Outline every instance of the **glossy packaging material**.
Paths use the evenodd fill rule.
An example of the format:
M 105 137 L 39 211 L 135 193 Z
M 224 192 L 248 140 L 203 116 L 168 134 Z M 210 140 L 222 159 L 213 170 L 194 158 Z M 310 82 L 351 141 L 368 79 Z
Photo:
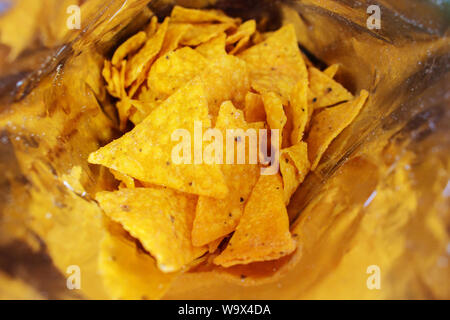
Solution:
M 360 115 L 332 144 L 314 173 L 310 173 L 293 198 L 288 209 L 299 247 L 293 254 L 278 261 L 223 268 L 198 268 L 179 277 L 165 295 L 165 299 L 302 299 L 306 298 L 355 299 L 450 299 L 449 261 L 450 257 L 450 52 L 449 31 L 450 9 L 447 2 L 409 0 L 375 1 L 381 11 L 380 30 L 367 27 L 369 1 L 334 0 L 272 1 L 243 1 L 183 0 L 176 3 L 198 7 L 213 6 L 244 18 L 268 19 L 268 29 L 287 23 L 294 23 L 301 48 L 321 67 L 339 62 L 341 67 L 337 76 L 352 93 L 366 88 L 372 94 Z M 114 107 L 103 86 L 101 69 L 104 57 L 108 57 L 118 44 L 144 25 L 154 13 L 161 17 L 167 15 L 175 1 L 118 0 L 58 1 L 11 0 L 0 5 L 0 218 L 0 298 L 24 298 L 77 299 L 108 298 L 98 271 L 99 245 L 104 233 L 102 213 L 92 197 L 97 191 L 114 188 L 112 176 L 86 162 L 88 154 L 118 136 Z M 81 5 L 81 30 L 68 31 L 66 8 L 74 4 Z M 65 282 L 73 265 L 80 267 L 83 285 L 80 290 L 68 290 Z M 81 172 L 71 171 L 74 166 L 81 166 Z

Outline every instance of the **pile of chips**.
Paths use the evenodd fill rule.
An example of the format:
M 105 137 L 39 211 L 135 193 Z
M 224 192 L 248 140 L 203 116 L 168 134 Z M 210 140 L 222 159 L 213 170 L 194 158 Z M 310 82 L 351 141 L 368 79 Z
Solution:
M 286 208 L 292 195 L 310 170 L 315 170 L 322 156 L 333 139 L 355 119 L 368 97 L 368 92 L 364 90 L 355 97 L 333 78 L 339 67 L 335 64 L 321 72 L 300 53 L 293 25 L 286 25 L 274 32 L 260 33 L 254 20 L 245 21 L 227 16 L 222 11 L 187 9 L 178 6 L 160 23 L 155 16 L 146 28 L 125 41 L 105 63 L 103 74 L 109 93 L 115 98 L 121 130 L 125 131 L 130 122 L 135 125 L 130 131 L 90 155 L 89 162 L 107 167 L 120 183 L 117 191 L 97 193 L 96 199 L 111 221 L 110 234 L 104 242 L 101 269 L 109 278 L 110 286 L 117 286 L 113 273 L 126 272 L 130 282 L 136 282 L 139 272 L 149 277 L 152 271 L 141 269 L 134 253 L 127 257 L 128 245 L 137 240 L 144 255 L 142 259 L 155 259 L 155 272 L 160 272 L 159 285 L 169 282 L 170 276 L 188 270 L 206 256 L 216 265 L 224 267 L 278 259 L 291 253 L 297 248 L 289 229 L 289 220 Z M 175 130 L 184 129 L 194 137 L 194 122 L 200 122 L 203 128 L 216 128 L 224 132 L 229 129 L 280 129 L 278 150 L 280 155 L 280 171 L 273 175 L 261 175 L 261 164 L 176 164 L 172 162 L 172 150 L 178 144 L 170 138 Z M 125 297 L 120 288 L 116 288 L 117 297 Z M 112 258 L 123 260 L 120 267 Z M 154 279 L 145 284 L 149 287 Z

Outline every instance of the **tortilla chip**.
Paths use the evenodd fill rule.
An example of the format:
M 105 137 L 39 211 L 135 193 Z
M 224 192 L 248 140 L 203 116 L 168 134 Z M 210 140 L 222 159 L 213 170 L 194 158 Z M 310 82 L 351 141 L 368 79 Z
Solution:
M 261 95 L 252 92 L 248 92 L 245 97 L 245 105 L 244 110 L 245 120 L 248 122 L 266 121 L 266 113 L 264 107 L 263 101 Z
M 209 253 L 213 253 L 217 250 L 219 246 L 222 242 L 224 238 L 224 236 L 213 241 L 208 244 L 208 249 Z
M 113 175 L 115 179 L 121 182 L 119 188 L 125 188 L 134 189 L 135 187 L 135 182 L 133 178 L 116 170 L 110 169 L 110 170 Z
M 291 93 L 290 106 L 292 118 L 292 125 L 293 127 L 291 135 L 291 144 L 296 144 L 300 142 L 303 138 L 304 132 L 310 116 L 311 115 L 309 111 L 310 108 L 307 101 L 308 93 L 308 81 L 309 80 L 305 79 L 298 82 Z
M 291 236 L 289 229 L 289 220 L 286 208 L 284 202 L 284 197 L 281 178 L 279 175 L 261 175 L 245 207 L 245 211 L 235 232 L 225 250 L 218 256 L 214 259 L 214 263 L 226 267 L 232 266 L 238 264 L 247 264 L 252 262 L 261 261 L 274 260 L 289 254 L 294 251 L 296 246 L 294 241 Z
M 166 18 L 162 24 L 158 28 L 155 34 L 147 40 L 143 47 L 130 59 L 127 65 L 126 80 L 126 87 L 130 86 L 134 81 L 138 79 L 139 75 L 144 72 L 148 65 L 152 63 L 152 62 L 160 51 L 168 28 L 169 18 Z
M 369 94 L 366 90 L 362 90 L 359 96 L 348 102 L 339 105 L 335 107 L 325 109 L 315 116 L 312 120 L 311 128 L 307 139 L 308 147 L 308 154 L 311 165 L 311 171 L 315 170 L 323 154 L 326 150 L 331 142 L 356 118 L 367 99 Z
M 322 72 L 330 78 L 334 78 L 339 69 L 339 64 L 333 64 Z
M 279 129 L 279 136 L 280 148 L 282 141 L 282 135 L 283 129 L 287 121 L 287 118 L 285 114 L 281 98 L 277 94 L 272 92 L 262 94 L 262 98 L 266 115 L 267 121 L 269 125 L 270 129 Z
M 147 36 L 145 32 L 141 31 L 136 34 L 128 39 L 121 45 L 119 47 L 115 52 L 112 58 L 111 63 L 115 66 L 119 66 L 122 60 L 126 58 L 128 55 L 132 54 L 141 48 L 142 46 L 145 42 L 147 38 Z
M 128 300 L 141 299 L 160 299 L 169 288 L 178 273 L 173 273 L 169 274 L 161 272 L 157 267 L 154 259 L 149 255 L 138 248 L 134 239 L 127 234 L 120 225 L 114 222 L 110 222 L 110 227 L 101 244 L 99 260 L 99 269 L 105 288 L 112 299 Z
M 197 46 L 210 40 L 224 32 L 229 29 L 233 27 L 234 25 L 230 23 L 222 23 L 220 24 L 199 24 L 191 25 L 192 27 L 188 29 L 180 41 L 180 44 L 188 46 Z
M 246 21 L 238 27 L 237 31 L 231 35 L 226 39 L 226 45 L 230 45 L 233 44 L 246 37 L 250 38 L 256 30 L 256 24 L 255 20 L 250 20 Z
M 295 33 L 293 26 L 289 24 L 283 27 L 274 33 L 264 41 L 242 52 L 238 56 L 248 63 L 252 87 L 259 93 L 275 92 L 281 96 L 285 106 L 295 85 L 300 81 L 308 77 L 306 67 L 299 50 Z
M 281 99 L 277 94 L 272 92 L 262 94 L 262 98 L 267 119 L 267 123 L 268 123 L 271 129 L 278 129 L 282 130 L 287 120 L 283 107 Z
M 222 33 L 217 36 L 206 42 L 198 46 L 195 50 L 201 54 L 207 59 L 212 60 L 210 59 L 215 59 L 217 56 L 226 55 L 225 46 L 226 33 Z
M 253 187 L 257 182 L 260 171 L 258 164 L 249 164 L 248 159 L 244 162 L 247 164 L 236 164 L 237 153 L 236 151 L 234 164 L 225 164 L 226 162 L 221 166 L 229 192 L 226 198 L 220 200 L 209 197 L 199 197 L 192 233 L 192 240 L 194 245 L 199 246 L 207 244 L 234 231 L 242 215 L 245 203 L 249 196 Z M 226 146 L 226 129 L 243 129 L 244 131 L 250 128 L 254 129 L 263 127 L 263 123 L 255 123 L 250 125 L 245 122 L 242 111 L 238 110 L 229 101 L 222 104 L 220 110 L 217 120 L 216 128 L 221 130 L 223 135 L 224 157 L 227 153 Z M 240 138 L 237 143 L 246 143 L 246 158 L 248 158 L 248 148 L 249 144 L 244 135 Z M 255 130 L 256 138 L 258 133 Z
M 179 145 L 180 141 L 173 141 L 171 137 L 175 130 L 184 129 L 188 131 L 191 137 L 194 137 L 194 121 L 199 121 L 205 129 L 210 127 L 210 122 L 205 94 L 202 84 L 197 81 L 192 81 L 166 100 L 143 121 L 132 130 L 121 137 L 91 154 L 88 159 L 90 163 L 100 164 L 128 175 L 138 180 L 165 186 L 185 192 L 220 198 L 224 198 L 227 194 L 227 189 L 223 175 L 218 165 L 198 164 L 172 164 L 172 153 L 175 146 Z
M 208 102 L 209 111 L 212 116 L 216 117 L 219 111 L 222 102 L 230 100 L 239 109 L 243 108 L 245 104 L 245 97 L 250 88 L 250 82 L 246 63 L 237 57 L 229 55 L 224 55 L 218 57 L 210 63 L 208 67 L 200 76 L 201 81 L 202 81 Z
M 207 249 L 192 246 L 191 238 L 192 222 L 194 218 L 196 202 L 195 196 L 178 193 L 169 189 L 137 188 L 135 189 L 123 189 L 113 192 L 101 192 L 96 194 L 96 200 L 109 218 L 121 224 L 126 231 L 139 240 L 144 248 L 154 257 L 160 270 L 164 272 L 174 272 L 180 270 L 186 265 L 205 253 Z
M 280 170 L 282 174 L 285 200 L 285 203 L 288 204 L 291 197 L 298 187 L 304 180 L 310 168 L 310 163 L 308 158 L 308 154 L 307 145 L 305 142 L 299 142 L 299 143 L 288 148 L 281 150 L 280 159 Z
M 188 30 L 192 28 L 192 26 L 187 24 L 176 24 L 170 23 L 168 27 L 166 35 L 159 56 L 163 56 L 167 53 L 169 52 L 177 49 L 183 36 L 188 32 Z
M 153 16 L 150 21 L 150 22 L 145 29 L 146 35 L 149 37 L 153 36 L 156 32 L 158 28 L 158 20 L 157 16 Z
M 119 98 L 121 97 L 120 80 L 120 72 L 117 68 L 112 65 L 110 61 L 105 60 L 105 62 L 104 67 L 102 71 L 102 75 L 104 78 L 107 84 L 107 91 L 114 97 Z
M 236 45 L 230 52 L 231 55 L 235 55 L 237 54 L 245 48 L 247 47 L 250 42 L 250 36 L 245 36 L 244 38 L 240 39 L 238 43 Z
M 240 20 L 229 17 L 219 10 L 202 10 L 186 8 L 179 6 L 175 6 L 171 13 L 171 21 L 179 23 L 209 23 L 216 22 L 227 23 L 231 23 L 236 24 Z
M 312 66 L 309 70 L 309 79 L 310 93 L 308 98 L 308 102 L 313 105 L 314 109 L 316 109 L 334 105 L 346 101 L 351 100 L 354 96 L 348 91 L 339 83 L 335 81 L 331 78 L 317 69 Z
M 205 60 L 202 55 L 189 47 L 185 47 L 178 50 L 170 52 L 167 54 L 158 58 L 151 68 L 148 79 L 148 87 L 153 91 L 158 99 L 164 100 L 175 92 L 200 73 L 203 72 L 207 65 Z
M 148 87 L 143 87 L 138 96 L 137 100 L 130 100 L 131 103 L 135 108 L 134 112 L 132 112 L 129 118 L 136 125 L 140 123 L 154 110 L 165 100 L 160 99 L 157 95 L 153 90 L 146 88 Z

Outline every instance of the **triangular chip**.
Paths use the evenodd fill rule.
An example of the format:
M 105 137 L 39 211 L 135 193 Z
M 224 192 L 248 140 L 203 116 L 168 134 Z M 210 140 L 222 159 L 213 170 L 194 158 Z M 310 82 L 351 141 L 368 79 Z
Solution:
M 247 21 L 246 21 L 238 27 L 237 31 L 231 35 L 227 37 L 226 42 L 227 46 L 233 44 L 246 37 L 250 38 L 256 30 L 256 24 L 255 20 L 249 20 Z
M 322 72 L 330 78 L 334 78 L 339 69 L 339 64 L 333 64 Z
M 296 144 L 300 142 L 303 138 L 304 132 L 310 116 L 309 107 L 307 99 L 308 93 L 308 79 L 303 79 L 297 83 L 293 90 L 291 94 L 290 102 L 289 106 L 291 110 L 292 119 L 292 123 L 291 144 Z
M 282 133 L 287 120 L 284 110 L 281 98 L 277 94 L 272 92 L 262 94 L 262 98 L 266 115 L 267 121 L 269 125 L 270 129 L 279 129 L 279 136 L 280 148 L 282 141 Z
M 159 26 L 155 34 L 147 40 L 143 47 L 130 59 L 127 64 L 126 81 L 125 80 L 126 87 L 129 87 L 134 81 L 138 79 L 139 75 L 145 71 L 147 67 L 156 57 L 160 51 L 168 28 L 169 18 L 166 18 L 164 22 Z
M 134 189 L 135 187 L 135 180 L 131 177 L 127 175 L 112 169 L 110 169 L 111 172 L 116 180 L 120 181 L 119 189 L 124 188 Z
M 226 34 L 222 33 L 217 36 L 206 42 L 198 46 L 195 50 L 204 56 L 206 59 L 211 60 L 216 58 L 219 56 L 227 54 L 226 53 L 225 48 L 225 44 Z
M 109 222 L 108 230 L 101 244 L 99 259 L 99 269 L 105 288 L 112 299 L 129 300 L 141 299 L 146 300 L 160 299 L 169 288 L 178 273 L 164 273 L 159 270 L 154 259 L 147 253 L 138 248 L 135 240 L 127 234 L 120 225 L 114 222 Z
M 178 24 L 170 23 L 168 26 L 167 32 L 165 36 L 159 56 L 162 56 L 169 52 L 177 49 L 181 40 L 186 33 L 192 26 L 188 24 Z
M 158 28 L 158 18 L 157 16 L 153 16 L 150 21 L 150 23 L 146 26 L 145 31 L 145 32 L 149 38 L 150 37 L 153 36 L 156 32 Z
M 339 105 L 335 107 L 325 109 L 315 116 L 313 117 L 310 131 L 307 139 L 309 160 L 311 164 L 311 170 L 315 170 L 323 154 L 326 150 L 331 142 L 356 118 L 367 99 L 369 94 L 366 90 L 362 90 L 359 96 L 348 102 Z
M 289 219 L 285 205 L 281 177 L 278 175 L 261 175 L 245 207 L 244 213 L 237 228 L 225 250 L 219 256 L 214 259 L 214 263 L 226 267 L 238 264 L 247 264 L 252 262 L 261 261 L 274 260 L 289 254 L 295 250 L 295 243 L 291 236 L 289 229 Z
M 159 269 L 164 272 L 174 272 L 181 269 L 206 252 L 206 248 L 193 247 L 191 240 L 192 223 L 194 218 L 196 202 L 196 196 L 182 194 L 166 188 L 137 188 L 135 189 L 124 189 L 114 192 L 101 192 L 96 194 L 96 199 L 108 217 L 122 225 L 125 230 L 140 241 L 142 245 L 156 260 Z
M 181 141 L 172 139 L 172 135 L 177 132 L 185 133 L 187 137 L 181 136 L 187 139 L 194 136 L 194 122 L 198 121 L 203 128 L 210 128 L 210 122 L 205 94 L 202 84 L 196 81 L 192 81 L 166 100 L 143 121 L 131 131 L 91 154 L 88 159 L 90 163 L 103 165 L 142 181 L 170 187 L 179 191 L 221 198 L 226 197 L 227 189 L 223 176 L 218 165 L 184 163 L 176 164 L 171 160 L 174 147 L 188 143 L 190 147 L 192 141 Z
M 285 199 L 285 203 L 288 204 L 291 197 L 301 183 L 302 183 L 310 169 L 310 163 L 308 158 L 308 154 L 307 145 L 305 142 L 299 142 L 299 143 L 288 148 L 281 150 L 280 161 L 280 170 L 282 175 Z
M 226 15 L 221 11 L 217 10 L 202 10 L 180 7 L 182 6 L 175 6 L 171 13 L 171 18 L 173 22 L 196 23 L 209 23 L 214 22 L 231 23 L 238 23 L 239 20 L 230 17 Z
M 189 47 L 185 47 L 174 51 L 172 51 L 157 59 L 151 68 L 148 79 L 148 86 L 159 100 L 164 100 L 199 74 L 204 71 L 207 65 L 206 61 L 201 54 L 198 53 Z
M 228 53 L 235 56 L 237 54 L 248 46 L 250 42 L 250 36 L 245 36 L 244 38 L 240 39 L 233 49 Z
M 313 107 L 315 109 L 334 105 L 338 103 L 350 100 L 353 98 L 353 95 L 348 91 L 340 84 L 324 73 L 313 67 L 309 67 L 309 81 L 310 91 L 308 101 Z
M 294 29 L 292 25 L 286 25 L 274 33 L 264 41 L 242 52 L 238 56 L 248 63 L 252 86 L 257 92 L 264 93 L 272 91 L 278 94 L 282 97 L 285 106 L 294 87 L 300 80 L 308 78 L 307 72 L 305 64 L 299 50 Z
M 250 92 L 248 92 L 245 97 L 245 105 L 244 110 L 245 120 L 248 122 L 266 121 L 266 115 L 263 102 L 261 95 L 256 93 Z
M 188 46 L 197 46 L 210 40 L 233 27 L 234 25 L 230 23 L 222 23 L 220 24 L 196 24 L 189 28 L 180 41 L 180 44 Z
M 142 46 L 145 42 L 147 38 L 147 36 L 145 32 L 141 31 L 131 37 L 127 40 L 121 45 L 119 47 L 115 52 L 112 58 L 111 63 L 115 66 L 119 66 L 122 60 L 124 59 L 129 55 L 135 52 L 142 47 Z
M 245 203 L 250 195 L 251 191 L 257 180 L 260 172 L 260 167 L 256 164 L 249 164 L 248 153 L 250 143 L 245 136 L 239 134 L 233 140 L 234 145 L 245 143 L 245 151 L 247 159 L 244 164 L 238 164 L 236 160 L 237 154 L 236 150 L 234 164 L 225 164 L 225 158 L 223 161 L 222 169 L 229 191 L 227 197 L 223 199 L 216 199 L 209 197 L 199 197 L 193 229 L 192 236 L 192 240 L 194 245 L 198 246 L 207 244 L 232 232 L 236 227 L 242 215 Z M 254 129 L 255 136 L 255 144 L 252 148 L 257 148 L 257 139 L 258 133 L 256 129 L 264 127 L 262 123 L 254 123 L 250 125 L 246 123 L 242 112 L 234 107 L 231 102 L 226 102 L 222 104 L 217 120 L 216 128 L 221 130 L 223 137 L 224 157 L 230 152 L 226 145 L 226 130 L 237 129 L 243 129 L 244 135 L 247 129 Z
M 222 242 L 224 238 L 224 236 L 213 241 L 208 244 L 208 249 L 209 253 L 214 253 L 218 248 Z
M 224 55 L 218 57 L 210 63 L 207 69 L 199 76 L 204 86 L 210 114 L 215 118 L 218 114 L 221 103 L 230 100 L 238 108 L 243 108 L 245 104 L 245 97 L 250 88 L 250 82 L 248 74 L 248 70 L 245 62 L 234 56 L 228 55 Z

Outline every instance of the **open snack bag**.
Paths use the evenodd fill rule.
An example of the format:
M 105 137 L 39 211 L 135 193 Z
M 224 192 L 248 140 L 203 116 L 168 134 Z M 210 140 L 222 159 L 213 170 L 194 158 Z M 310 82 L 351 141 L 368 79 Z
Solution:
M 450 193 L 450 53 L 448 4 L 435 1 L 322 1 L 108 0 L 13 0 L 0 3 L 0 260 L 0 299 L 450 299 L 449 259 Z

